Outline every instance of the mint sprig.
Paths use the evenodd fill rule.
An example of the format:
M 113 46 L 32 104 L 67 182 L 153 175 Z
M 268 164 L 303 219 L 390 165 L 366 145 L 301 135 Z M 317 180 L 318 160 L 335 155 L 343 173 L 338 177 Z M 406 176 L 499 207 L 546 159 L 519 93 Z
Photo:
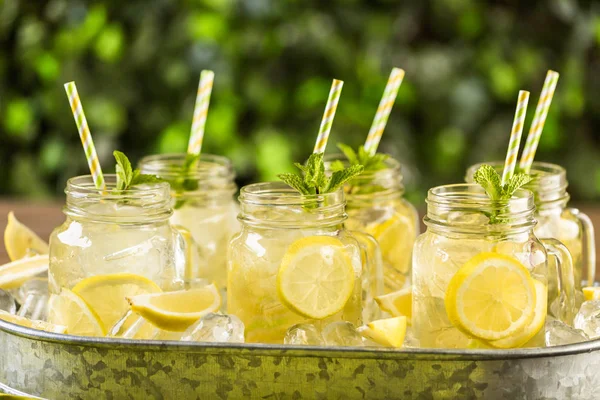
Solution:
M 378 153 L 372 155 L 365 150 L 364 146 L 359 146 L 357 152 L 349 146 L 342 143 L 338 143 L 337 146 L 345 156 L 351 166 L 356 165 L 362 165 L 365 172 L 369 172 L 378 171 L 386 168 L 385 162 L 390 156 L 386 154 Z M 332 162 L 330 168 L 334 171 L 344 169 L 344 162 L 337 160 Z
M 524 173 L 517 173 L 512 176 L 506 184 L 502 185 L 501 178 L 496 169 L 489 165 L 485 164 L 480 166 L 474 174 L 473 178 L 476 183 L 483 187 L 490 199 L 498 201 L 503 200 L 509 200 L 518 189 L 531 181 L 531 176 Z M 495 224 L 505 222 L 503 219 L 498 218 L 499 211 L 496 211 L 489 216 L 490 220 L 490 224 Z
M 325 168 L 323 158 L 323 153 L 313 153 L 309 158 L 304 165 L 298 163 L 294 163 L 301 173 L 289 173 L 279 174 L 278 177 L 285 183 L 299 192 L 304 195 L 311 195 L 331 193 L 336 191 L 348 181 L 363 172 L 364 168 L 362 165 L 353 165 L 349 167 L 336 170 L 329 177 L 325 173 Z
M 115 150 L 113 153 L 116 161 L 116 172 L 117 178 L 116 187 L 113 191 L 113 194 L 119 194 L 123 191 L 128 190 L 134 186 L 143 184 L 163 182 L 163 180 L 154 175 L 142 174 L 139 169 L 133 169 L 128 158 L 124 153 Z

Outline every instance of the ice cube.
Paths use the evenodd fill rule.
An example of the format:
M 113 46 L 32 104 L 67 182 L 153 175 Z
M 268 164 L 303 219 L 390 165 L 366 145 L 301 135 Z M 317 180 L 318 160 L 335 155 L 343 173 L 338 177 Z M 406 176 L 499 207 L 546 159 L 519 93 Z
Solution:
M 18 315 L 24 317 L 35 320 L 41 320 L 45 321 L 47 319 L 49 294 L 48 289 L 48 280 L 45 278 L 35 278 L 27 281 L 19 288 L 17 298 L 20 299 L 21 305 L 18 311 Z
M 127 257 L 135 256 L 144 255 L 153 249 L 158 248 L 164 247 L 166 240 L 164 237 L 156 235 L 142 242 L 127 248 L 115 252 L 107 255 L 103 257 L 104 261 L 113 261 L 120 260 Z
M 345 321 L 339 321 L 328 324 L 321 332 L 327 346 L 365 346 L 362 337 L 353 324 Z
M 145 319 L 130 310 L 128 310 L 109 330 L 107 337 L 115 337 L 129 339 L 154 339 L 158 333 L 159 329 L 155 327 Z
M 244 343 L 244 325 L 242 321 L 234 315 L 229 315 L 218 313 L 209 313 L 187 329 L 182 336 L 180 340 L 187 341 L 214 342 L 239 343 Z
M 463 225 L 478 226 L 487 225 L 489 222 L 489 217 L 484 214 L 480 212 L 453 211 L 448 213 L 447 218 L 449 224 L 458 225 Z
M 284 344 L 291 345 L 324 345 L 325 343 L 320 333 L 314 325 L 310 324 L 297 324 L 289 328 L 284 338 Z
M 583 331 L 592 339 L 600 337 L 600 300 L 593 300 L 591 301 L 587 301 L 582 304 L 574 320 L 574 327 Z
M 0 310 L 8 312 L 10 314 L 15 314 L 16 310 L 16 303 L 14 297 L 8 292 L 1 289 L 0 290 Z
M 588 336 L 582 330 L 573 328 L 558 320 L 552 319 L 546 322 L 545 331 L 545 338 L 546 346 L 556 346 L 582 342 L 589 340 Z

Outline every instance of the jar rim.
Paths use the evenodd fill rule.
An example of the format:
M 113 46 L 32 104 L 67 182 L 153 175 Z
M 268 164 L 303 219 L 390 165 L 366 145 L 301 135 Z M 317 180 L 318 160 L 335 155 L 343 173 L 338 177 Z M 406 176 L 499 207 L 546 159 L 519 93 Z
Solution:
M 150 195 L 161 195 L 169 197 L 169 184 L 166 182 L 145 183 L 142 187 L 136 187 L 124 190 L 120 190 L 118 194 L 112 193 L 117 186 L 117 174 L 104 174 L 105 188 L 105 193 L 96 188 L 92 175 L 84 175 L 68 178 L 65 190 L 67 194 L 76 192 L 81 196 L 96 197 L 111 200 L 117 200 L 123 197 L 134 198 L 146 198 Z
M 226 157 L 212 154 L 202 153 L 194 169 L 187 172 L 184 178 L 198 180 L 202 180 L 220 178 L 231 180 L 235 180 L 235 173 L 231 161 Z M 181 177 L 181 169 L 187 157 L 187 153 L 167 153 L 163 154 L 149 155 L 142 158 L 139 162 L 140 169 L 146 173 L 153 174 L 166 179 L 178 178 Z

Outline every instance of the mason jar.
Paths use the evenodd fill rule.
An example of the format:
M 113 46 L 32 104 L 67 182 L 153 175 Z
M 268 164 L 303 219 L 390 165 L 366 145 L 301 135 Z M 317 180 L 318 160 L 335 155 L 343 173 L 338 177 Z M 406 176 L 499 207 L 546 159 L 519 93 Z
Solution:
M 410 285 L 412 254 L 414 242 L 419 232 L 418 212 L 403 196 L 404 192 L 403 178 L 400 163 L 391 157 L 385 161 L 385 168 L 375 171 L 367 171 L 352 179 L 344 188 L 347 203 L 346 210 L 349 216 L 344 226 L 353 231 L 358 231 L 369 234 L 375 238 L 379 244 L 383 263 L 383 282 L 377 282 L 378 277 L 371 279 L 376 287 L 382 287 L 385 293 L 396 291 Z M 335 160 L 342 160 L 342 155 L 335 155 L 327 158 L 327 165 L 330 169 L 331 162 Z M 348 166 L 347 161 L 342 161 L 343 165 Z
M 567 207 L 570 197 L 567 191 L 568 184 L 565 169 L 559 165 L 541 162 L 533 162 L 530 172 L 533 180 L 524 187 L 534 192 L 536 210 L 535 217 L 538 222 L 535 228 L 536 235 L 541 238 L 555 238 L 562 242 L 569 250 L 573 260 L 575 285 L 579 292 L 583 285 L 593 285 L 595 280 L 596 262 L 594 228 L 588 216 L 576 209 Z M 466 181 L 472 182 L 474 174 L 481 164 L 477 164 L 470 167 L 467 171 Z M 502 162 L 491 162 L 490 164 L 499 171 L 504 167 Z
M 538 239 L 534 233 L 535 220 L 534 215 L 535 208 L 532 192 L 519 189 L 510 200 L 491 200 L 480 185 L 470 184 L 457 184 L 436 187 L 429 190 L 427 198 L 427 214 L 424 220 L 428 230 L 417 238 L 414 249 L 413 262 L 413 287 L 412 322 L 414 336 L 419 340 L 421 347 L 446 348 L 464 348 L 494 345 L 480 340 L 456 326 L 448 315 L 446 302 L 451 280 L 469 261 L 497 255 L 515 260 L 527 269 L 536 286 L 541 289 L 536 298 L 540 296 L 542 311 L 538 311 L 536 329 L 528 336 L 508 338 L 509 347 L 544 346 L 544 321 L 547 311 L 548 257 L 553 258 L 561 272 L 556 274 L 561 292 L 558 297 L 572 306 L 574 300 L 571 258 L 568 251 L 562 244 L 554 239 Z M 574 315 L 561 315 L 561 319 L 568 322 Z M 489 223 L 492 214 L 499 223 Z M 571 309 L 567 303 L 565 312 Z M 505 282 L 496 282 L 499 286 Z
M 190 231 L 193 241 L 189 244 L 195 248 L 191 258 L 191 269 L 188 273 L 190 279 L 201 278 L 214 282 L 221 291 L 225 291 L 227 275 L 226 258 L 228 242 L 239 229 L 237 218 L 239 208 L 233 197 L 237 190 L 233 168 L 228 158 L 203 153 L 199 160 L 189 169 L 185 171 L 186 154 L 150 155 L 141 159 L 139 167 L 143 173 L 156 175 L 170 183 L 174 210 L 170 221 L 173 225 L 182 227 Z
M 180 234 L 168 223 L 172 213 L 169 185 L 165 182 L 140 185 L 127 190 L 116 192 L 116 175 L 105 175 L 106 188 L 104 192 L 96 188 L 91 176 L 79 176 L 68 180 L 66 189 L 65 222 L 51 233 L 49 245 L 49 290 L 52 296 L 59 296 L 64 288 L 82 297 L 99 317 L 106 330 L 129 308 L 125 297 L 145 291 L 169 290 L 180 285 L 183 278 L 182 264 L 174 262 L 177 257 L 183 257 L 184 245 Z
M 311 323 L 318 326 L 334 321 L 348 321 L 357 325 L 361 324 L 363 299 L 362 282 L 363 274 L 359 244 L 355 238 L 345 230 L 343 224 L 346 219 L 344 195 L 341 189 L 333 193 L 318 195 L 302 195 L 281 182 L 251 184 L 242 188 L 239 198 L 241 207 L 240 220 L 243 228 L 229 244 L 227 311 L 241 319 L 245 325 L 246 342 L 282 343 L 288 328 L 299 323 Z M 300 270 L 313 271 L 316 264 L 339 262 L 351 269 L 351 294 L 337 312 L 324 318 L 313 318 L 309 315 L 299 313 L 282 299 L 279 280 L 282 270 L 294 265 Z M 305 289 L 308 294 L 312 289 L 309 284 Z

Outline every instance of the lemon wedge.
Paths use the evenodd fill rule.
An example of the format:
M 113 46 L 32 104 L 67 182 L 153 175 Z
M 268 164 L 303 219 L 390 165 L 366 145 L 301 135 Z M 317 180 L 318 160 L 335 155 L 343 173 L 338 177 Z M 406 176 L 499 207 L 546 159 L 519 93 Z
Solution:
M 404 316 L 390 318 L 377 320 L 369 323 L 365 326 L 359 327 L 358 330 L 361 334 L 377 343 L 387 347 L 402 347 L 406 333 L 407 325 L 407 318 Z
M 43 240 L 29 228 L 17 220 L 12 211 L 8 215 L 8 222 L 4 234 L 5 247 L 11 262 L 29 256 L 43 254 L 48 254 L 49 248 L 47 243 Z
M 450 320 L 458 329 L 470 335 L 489 341 L 502 339 L 518 333 L 531 323 L 534 317 L 536 306 L 536 291 L 534 281 L 531 277 L 529 271 L 515 258 L 495 253 L 486 252 L 476 256 L 464 264 L 456 274 L 451 279 L 446 292 L 445 303 L 447 313 Z
M 221 298 L 218 290 L 213 283 L 204 287 L 179 291 L 137 295 L 127 299 L 133 312 L 137 313 L 155 326 L 161 329 L 171 331 L 183 331 L 206 314 L 218 311 L 221 304 Z
M 67 332 L 72 335 L 87 336 L 106 336 L 106 330 L 99 317 L 86 303 L 81 297 L 69 290 L 63 288 L 59 294 L 52 294 L 49 301 L 48 321 L 53 324 L 66 326 Z
M 0 266 L 0 288 L 8 290 L 18 288 L 26 281 L 48 270 L 49 260 L 48 254 L 23 258 Z
M 585 287 L 582 289 L 584 297 L 586 301 L 596 300 L 600 300 L 600 287 Z
M 43 321 L 33 320 L 8 313 L 0 309 L 0 319 L 4 320 L 11 323 L 34 329 L 46 331 L 46 332 L 59 333 L 63 334 L 66 333 L 67 327 L 62 325 L 57 325 L 47 322 Z
M 534 317 L 530 324 L 526 326 L 523 330 L 519 331 L 513 335 L 496 341 L 489 342 L 490 345 L 497 348 L 515 348 L 523 346 L 537 334 L 544 326 L 547 313 L 547 286 L 543 283 L 534 279 L 534 283 L 536 296 L 536 304 Z
M 408 287 L 385 295 L 374 297 L 381 310 L 390 313 L 393 317 L 407 316 L 407 322 L 410 326 L 412 317 L 412 287 Z
M 277 287 L 279 296 L 282 302 L 293 311 L 308 318 L 317 319 L 322 319 L 332 315 L 342 310 L 352 294 L 354 288 L 355 276 L 352 262 L 344 247 L 343 243 L 337 238 L 326 236 L 311 236 L 298 239 L 290 245 L 282 260 L 277 277 Z
M 122 318 L 129 308 L 126 298 L 142 294 L 161 292 L 161 289 L 152 281 L 142 276 L 129 273 L 116 273 L 118 274 L 99 275 L 93 276 L 82 280 L 75 285 L 72 290 L 86 302 L 99 317 L 105 327 L 109 329 L 118 321 Z

